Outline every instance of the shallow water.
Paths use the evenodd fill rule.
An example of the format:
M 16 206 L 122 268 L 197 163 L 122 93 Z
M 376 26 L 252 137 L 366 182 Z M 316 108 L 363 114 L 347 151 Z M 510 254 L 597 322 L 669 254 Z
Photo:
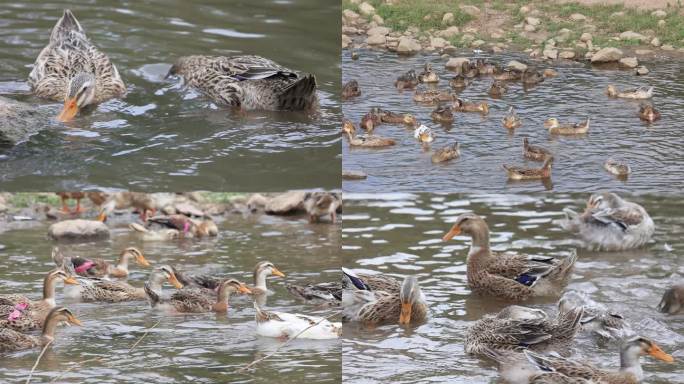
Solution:
M 36 383 L 47 382 L 76 363 L 101 356 L 103 361 L 90 362 L 65 374 L 60 381 L 93 383 L 136 382 L 159 383 L 260 382 L 271 381 L 289 383 L 308 381 L 339 383 L 341 379 L 340 340 L 294 340 L 271 358 L 261 362 L 253 372 L 237 373 L 239 369 L 256 359 L 274 351 L 282 341 L 255 336 L 254 310 L 250 299 L 244 296 L 231 298 L 228 315 L 204 314 L 182 315 L 167 317 L 151 311 L 146 301 L 114 304 L 65 303 L 83 323 L 83 327 L 59 328 L 55 343 L 45 354 L 32 380 Z M 188 271 L 220 273 L 252 284 L 252 270 L 257 261 L 269 260 L 287 275 L 286 279 L 271 277 L 266 282 L 274 294 L 268 297 L 266 307 L 273 310 L 323 315 L 330 314 L 297 301 L 285 289 L 285 282 L 330 281 L 339 278 L 340 226 L 324 224 L 311 225 L 304 219 L 285 219 L 267 216 L 247 217 L 232 215 L 220 224 L 219 238 L 197 241 L 157 243 L 143 242 L 131 235 L 124 223 L 135 218 L 113 218 L 116 223 L 111 240 L 94 243 L 61 245 L 67 253 L 114 259 L 120 250 L 128 246 L 138 246 L 153 265 L 174 264 Z M 40 295 L 44 273 L 55 266 L 50 259 L 52 242 L 46 240 L 47 226 L 42 224 L 32 229 L 8 231 L 2 234 L 0 252 L 0 291 Z M 40 350 L 3 354 L 0 366 L 0 382 L 24 382 Z M 148 270 L 133 265 L 131 283 L 140 286 L 147 278 Z M 132 345 L 160 319 L 159 325 L 152 329 L 132 352 L 128 352 Z M 62 303 L 62 284 L 58 284 L 57 304 Z M 167 284 L 163 290 L 170 293 L 173 289 Z
M 405 58 L 383 52 L 362 50 L 358 60 L 352 61 L 348 53 L 343 55 L 343 81 L 358 79 L 363 95 L 343 102 L 343 114 L 357 125 L 363 115 L 376 106 L 396 112 L 411 113 L 435 132 L 437 137 L 430 147 L 437 149 L 457 141 L 461 144 L 461 157 L 450 162 L 434 165 L 430 161 L 431 151 L 423 149 L 413 137 L 413 132 L 403 126 L 383 125 L 375 129 L 375 134 L 396 139 L 398 145 L 384 149 L 349 148 L 347 143 L 343 144 L 343 169 L 362 170 L 369 175 L 364 181 L 343 181 L 344 191 L 369 192 L 381 190 L 459 192 L 486 191 L 543 191 L 547 189 L 563 192 L 591 191 L 598 185 L 617 191 L 645 191 L 676 192 L 683 187 L 684 171 L 681 166 L 682 127 L 684 120 L 681 111 L 684 92 L 680 62 L 661 59 L 643 62 L 652 72 L 646 77 L 637 77 L 630 71 L 595 69 L 580 63 L 553 64 L 537 62 L 539 69 L 554 67 L 560 74 L 525 92 L 519 82 L 510 84 L 509 92 L 501 99 L 493 99 L 487 94 L 492 81 L 490 77 L 478 79 L 461 93 L 459 97 L 473 101 L 487 100 L 490 105 L 489 115 L 484 118 L 479 114 L 457 112 L 452 127 L 431 122 L 430 113 L 434 108 L 413 103 L 413 91 L 398 92 L 393 85 L 396 77 L 412 68 L 419 73 L 426 61 L 442 76 L 438 88 L 449 89 L 448 81 L 454 74 L 444 69 L 446 61 L 435 55 Z M 552 151 L 556 155 L 550 184 L 539 181 L 509 182 L 501 164 L 515 164 L 538 168 L 540 163 L 523 160 L 521 153 L 523 137 Z M 604 93 L 607 84 L 614 84 L 620 89 L 651 85 L 655 87 L 653 103 L 662 112 L 662 119 L 648 126 L 638 118 L 639 101 L 608 98 Z M 550 136 L 542 124 L 547 118 L 556 117 L 563 123 L 583 121 L 587 116 L 591 117 L 590 131 L 583 137 Z M 603 169 L 603 162 L 610 157 L 626 158 L 632 169 L 632 174 L 626 182 L 620 181 Z M 522 121 L 522 126 L 511 135 L 500 123 L 509 106 L 514 106 Z M 530 64 L 530 57 L 510 54 L 487 56 L 493 62 L 505 64 L 513 58 Z M 473 53 L 467 50 L 462 56 L 472 57 Z
M 465 259 L 470 240 L 460 236 L 445 244 L 440 240 L 458 214 L 471 210 L 485 217 L 492 232 L 492 249 L 551 255 L 567 254 L 577 243 L 571 237 L 550 223 L 562 216 L 562 208 L 568 206 L 578 209 L 584 206 L 585 195 L 500 195 L 352 194 L 346 193 L 342 242 L 344 264 L 358 271 L 377 271 L 400 277 L 412 274 L 417 276 L 430 307 L 430 317 L 427 323 L 411 328 L 388 325 L 366 330 L 354 324 L 345 324 L 343 350 L 343 380 L 356 383 L 390 382 L 394 383 L 435 382 L 466 383 L 498 383 L 496 367 L 488 361 L 465 355 L 462 346 L 465 329 L 484 315 L 497 312 L 508 303 L 472 296 L 466 286 Z M 683 241 L 680 235 L 684 221 L 676 212 L 681 212 L 684 200 L 644 196 L 633 199 L 646 207 L 656 224 L 654 239 L 645 249 L 616 253 L 579 252 L 579 260 L 568 288 L 587 291 L 593 299 L 624 315 L 638 333 L 652 338 L 676 359 L 674 365 L 642 357 L 647 383 L 674 383 L 684 381 L 684 316 L 665 316 L 654 310 L 664 290 L 684 276 Z M 615 345 L 598 346 L 590 335 L 579 335 L 574 345 L 575 356 L 612 369 L 620 365 Z M 553 312 L 556 304 L 553 299 L 538 299 L 527 304 Z
M 115 63 L 128 87 L 126 99 L 107 101 L 90 114 L 78 118 L 66 126 L 54 121 L 61 104 L 30 97 L 26 80 L 36 57 L 48 41 L 50 31 L 63 12 L 60 3 L 31 0 L 18 3 L 3 2 L 0 7 L 0 94 L 36 105 L 40 116 L 35 125 L 46 127 L 27 142 L 10 149 L 0 149 L 0 182 L 5 191 L 80 189 L 104 187 L 164 190 L 225 189 L 247 191 L 263 191 L 318 187 L 339 187 L 340 145 L 337 131 L 340 113 L 338 101 L 340 72 L 339 55 L 340 1 L 305 0 L 296 2 L 273 0 L 237 2 L 155 1 L 99 1 L 95 4 L 71 5 L 72 10 L 93 42 Z M 316 74 L 321 106 L 319 113 L 286 113 L 252 112 L 242 115 L 217 107 L 193 91 L 181 89 L 177 80 L 164 78 L 170 66 L 178 57 L 193 54 L 233 55 L 238 54 L 255 54 L 272 58 L 284 66 Z M 287 173 L 288 179 L 276 177 Z

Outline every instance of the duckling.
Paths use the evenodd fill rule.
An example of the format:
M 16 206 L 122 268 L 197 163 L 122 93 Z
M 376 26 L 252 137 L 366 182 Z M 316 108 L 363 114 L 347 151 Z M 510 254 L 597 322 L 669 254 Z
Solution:
M 553 161 L 553 157 L 551 156 L 546 158 L 541 168 L 525 168 L 516 166 L 504 165 L 502 167 L 507 171 L 509 180 L 527 180 L 546 179 L 551 177 L 551 168 Z
M 360 127 L 370 134 L 374 129 L 377 126 L 381 124 L 381 119 L 379 115 L 371 112 L 365 114 L 362 118 L 360 123 Z
M 525 85 L 534 85 L 540 83 L 544 81 L 544 76 L 540 72 L 535 69 L 526 68 L 522 73 L 521 76 L 522 83 Z
M 452 110 L 460 112 L 475 112 L 480 113 L 483 115 L 487 115 L 489 111 L 487 102 L 478 102 L 480 103 L 472 102 L 468 102 L 457 98 L 452 105 Z
M 418 90 L 414 93 L 413 100 L 418 103 L 431 104 L 436 104 L 442 102 L 450 102 L 456 100 L 457 96 L 448 91 L 430 90 L 422 91 Z
M 478 68 L 475 66 L 471 65 L 469 61 L 464 61 L 462 64 L 460 74 L 461 75 L 466 78 L 471 79 L 477 77 L 479 74 Z
M 380 147 L 391 146 L 396 144 L 395 140 L 378 136 L 372 135 L 356 136 L 356 129 L 351 121 L 345 120 L 343 127 L 343 132 L 347 134 L 348 140 L 350 146 L 369 147 Z
M 469 85 L 470 81 L 463 76 L 459 74 L 450 79 L 449 82 L 450 87 L 456 90 L 462 90 L 466 88 Z
M 666 290 L 657 308 L 659 312 L 665 313 L 671 315 L 681 312 L 684 307 L 684 284 L 677 284 Z
M 513 107 L 511 106 L 506 116 L 502 119 L 502 123 L 504 127 L 510 130 L 513 130 L 521 126 L 521 121 L 520 119 L 516 113 Z
M 445 106 L 439 105 L 436 109 L 431 112 L 431 117 L 433 121 L 443 123 L 452 123 L 454 120 L 454 116 L 452 110 L 450 106 Z
M 538 161 L 544 161 L 547 157 L 551 157 L 552 153 L 548 150 L 542 147 L 534 145 L 529 144 L 528 138 L 523 138 L 523 157 L 531 160 Z
M 398 124 L 404 124 L 411 127 L 414 127 L 418 125 L 416 118 L 411 114 L 395 113 L 384 109 L 381 115 L 381 120 L 383 123 Z
M 434 141 L 434 137 L 435 137 L 431 129 L 424 125 L 422 125 L 414 130 L 414 137 L 424 144 L 430 143 Z
M 456 158 L 460 156 L 460 145 L 457 141 L 452 145 L 448 145 L 434 152 L 431 158 L 432 163 L 436 163 L 445 162 Z
M 405 89 L 413 89 L 420 83 L 417 76 L 415 70 L 411 69 L 406 73 L 399 76 L 396 80 L 394 84 L 397 89 L 401 91 Z
M 583 123 L 567 124 L 561 125 L 556 118 L 550 118 L 545 121 L 544 125 L 548 130 L 550 134 L 565 135 L 571 135 L 584 134 L 588 132 L 590 125 L 590 120 L 588 117 Z
M 304 207 L 309 217 L 309 222 L 314 223 L 319 221 L 321 216 L 329 215 L 332 223 L 336 223 L 336 212 L 342 203 L 340 197 L 337 193 L 331 192 L 313 192 L 307 194 L 304 200 Z
M 504 82 L 498 81 L 494 81 L 491 86 L 488 93 L 491 97 L 496 98 L 501 98 L 508 91 L 508 87 Z
M 643 104 L 640 106 L 639 115 L 640 119 L 651 123 L 661 118 L 661 113 L 652 106 L 654 105 L 647 104 Z
M 254 305 L 256 312 L 255 318 L 257 325 L 256 333 L 260 336 L 286 339 L 290 339 L 296 337 L 302 339 L 334 339 L 339 338 L 342 332 L 342 324 L 338 322 L 332 322 L 320 317 L 311 316 L 300 314 L 293 314 L 281 312 L 268 312 L 260 308 L 255 300 Z
M 432 69 L 432 67 L 430 63 L 425 63 L 424 67 L 424 71 L 419 74 L 418 76 L 418 80 L 422 83 L 438 83 L 439 81 L 439 75 L 435 72 Z
M 634 89 L 619 91 L 617 89 L 614 85 L 608 85 L 606 91 L 606 95 L 610 97 L 616 98 L 637 99 L 648 99 L 652 97 L 654 88 L 653 86 L 647 88 L 645 87 L 641 87 Z
M 349 81 L 343 85 L 342 91 L 342 95 L 343 99 L 347 99 L 357 97 L 361 95 L 361 91 L 360 91 L 358 82 L 355 80 L 351 80 Z
M 41 336 L 36 336 L 24 334 L 8 328 L 0 328 L 0 352 L 6 352 L 42 347 L 55 340 L 55 331 L 58 325 L 64 322 L 72 325 L 81 326 L 82 324 L 71 311 L 64 307 L 54 307 L 47 315 L 42 330 Z
M 625 177 L 631 174 L 631 168 L 626 161 L 618 159 L 612 158 L 608 158 L 604 163 L 604 169 L 610 173 L 616 176 L 621 177 Z

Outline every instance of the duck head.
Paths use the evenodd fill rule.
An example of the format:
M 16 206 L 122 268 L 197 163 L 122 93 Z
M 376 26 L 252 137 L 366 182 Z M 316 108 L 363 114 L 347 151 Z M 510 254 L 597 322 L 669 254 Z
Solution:
M 67 88 L 63 109 L 57 117 L 58 120 L 62 122 L 67 122 L 73 119 L 81 109 L 88 105 L 93 103 L 95 98 L 95 76 L 89 73 L 81 72 L 70 79 Z

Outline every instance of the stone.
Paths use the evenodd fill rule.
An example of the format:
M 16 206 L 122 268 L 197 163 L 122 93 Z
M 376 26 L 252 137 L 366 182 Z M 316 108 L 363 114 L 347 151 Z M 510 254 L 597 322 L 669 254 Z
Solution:
M 356 21 L 360 16 L 359 14 L 351 10 L 347 9 L 346 8 L 343 12 L 343 19 L 350 23 L 352 23 Z
M 342 49 L 347 49 L 352 42 L 352 39 L 348 36 L 346 35 L 342 35 Z
M 367 178 L 367 174 L 361 171 L 355 170 L 342 170 L 342 179 L 345 180 L 362 180 Z
M 667 12 L 666 12 L 662 10 L 656 10 L 652 12 L 651 11 L 651 15 L 657 18 L 662 18 L 660 19 L 667 17 Z
M 531 8 L 528 6 L 523 6 L 521 7 L 520 7 L 519 11 L 521 14 L 525 14 L 529 12 L 530 12 Z
M 596 63 L 615 62 L 621 59 L 624 53 L 619 49 L 612 47 L 607 47 L 601 49 L 592 55 L 591 60 L 592 63 Z
M 642 76 L 646 75 L 650 72 L 647 67 L 646 67 L 642 65 L 636 68 L 636 74 L 640 76 Z
M 494 46 L 491 48 L 491 52 L 494 53 L 500 53 L 504 51 L 504 49 L 502 47 Z
M 543 76 L 547 78 L 551 77 L 555 77 L 558 76 L 558 72 L 552 69 L 548 68 L 543 71 Z
M 624 31 L 626 32 L 622 32 L 619 36 L 620 40 L 635 40 L 644 41 L 648 39 L 647 37 L 639 33 L 632 31 Z
M 581 36 L 580 37 L 580 41 L 585 43 L 592 40 L 593 36 L 590 33 L 586 32 L 584 34 L 583 32 Z
M 554 49 L 545 49 L 543 52 L 543 56 L 546 58 L 554 60 L 558 58 L 558 50 Z
M 504 30 L 498 29 L 493 31 L 490 34 L 490 38 L 495 39 L 500 39 L 504 38 L 505 34 Z
M 573 59 L 574 59 L 576 55 L 574 51 L 563 51 L 559 53 L 558 57 L 562 59 L 568 59 L 566 60 Z
M 441 23 L 443 24 L 441 25 L 449 25 L 453 24 L 454 20 L 454 16 L 453 13 L 449 12 L 448 12 L 443 15 Z
M 664 45 L 662 45 L 661 49 L 666 51 L 670 51 L 674 50 L 674 47 L 672 45 L 668 44 Z
M 74 240 L 89 241 L 99 239 L 107 239 L 110 235 L 110 231 L 106 224 L 100 221 L 92 220 L 77 219 L 73 220 L 66 220 L 55 223 L 50 226 L 48 230 L 48 236 L 55 240 Z
M 552 48 L 556 46 L 556 40 L 554 39 L 550 39 L 546 41 L 545 46 L 549 48 Z
M 279 215 L 283 215 L 303 210 L 303 205 L 306 195 L 306 191 L 290 191 L 275 196 L 267 202 L 264 209 L 267 214 Z
M 386 43 L 386 36 L 384 35 L 379 34 L 375 34 L 370 36 L 366 39 L 366 44 L 375 46 L 380 45 L 385 45 Z
M 594 55 L 594 53 L 592 52 L 586 52 L 585 54 L 585 58 L 591 60 Z
M 457 35 L 460 33 L 459 28 L 455 26 L 451 26 L 444 30 L 439 32 L 438 35 L 444 38 L 448 39 Z
M 430 39 L 430 44 L 433 48 L 437 49 L 441 49 L 445 47 L 446 46 L 448 42 L 444 39 L 440 37 L 433 37 L 431 38 Z
M 536 31 L 536 27 L 532 25 L 528 24 L 525 24 L 523 28 L 526 32 L 534 32 Z
M 411 37 L 404 36 L 400 38 L 399 43 L 397 47 L 397 53 L 405 55 L 411 55 L 416 53 L 421 50 L 421 45 Z
M 449 59 L 449 57 L 458 53 L 458 48 L 452 45 L 446 45 L 441 51 L 441 53 L 447 56 L 445 59 Z
M 379 25 L 383 25 L 384 24 L 384 20 L 380 15 L 374 14 L 372 17 L 372 21 Z
M 485 41 L 479 39 L 477 40 L 476 40 L 471 43 L 471 47 L 473 47 L 477 48 L 483 46 L 485 43 Z
M 471 5 L 462 5 L 459 7 L 461 11 L 473 17 L 479 17 L 479 16 L 481 12 L 479 8 L 475 6 Z
M 9 209 L 5 203 L 4 202 L 0 202 L 0 213 L 6 213 Z
M 461 38 L 461 42 L 465 45 L 470 43 L 474 41 L 476 37 L 471 34 L 464 34 Z
M 517 71 L 521 72 L 527 69 L 527 65 L 523 63 L 516 60 L 512 60 L 507 63 L 506 67 L 509 68 L 513 69 Z
M 587 17 L 582 14 L 578 13 L 575 13 L 570 15 L 570 19 L 573 21 L 585 21 Z
M 665 26 L 666 25 L 666 21 L 664 20 L 659 20 L 657 24 L 659 28 L 660 26 L 661 28 Z
M 533 58 L 539 57 L 541 54 L 541 50 L 539 49 L 535 49 L 530 52 L 529 56 Z
M 375 14 L 375 8 L 367 2 L 364 2 L 359 5 L 359 11 L 361 15 L 368 16 Z
M 654 53 L 654 51 L 653 50 L 645 49 L 638 49 L 634 52 L 638 55 L 649 55 Z
M 609 17 L 612 18 L 616 18 L 625 16 L 625 12 L 621 11 L 617 12 L 615 12 L 610 15 Z
M 454 70 L 459 73 L 461 69 L 464 62 L 469 63 L 469 59 L 464 57 L 455 57 L 457 58 L 453 58 L 449 59 L 445 66 L 445 67 L 450 70 Z
M 359 53 L 357 51 L 353 51 L 351 54 L 351 59 L 354 60 L 358 60 L 359 58 Z
M 636 68 L 638 65 L 638 61 L 636 57 L 627 57 L 619 60 L 619 63 L 623 66 L 627 68 Z
M 654 37 L 651 41 L 650 44 L 655 47 L 660 47 L 662 44 L 659 38 L 658 37 Z
M 376 35 L 388 35 L 391 31 L 389 28 L 380 26 L 378 26 L 373 28 L 367 29 L 369 30 L 365 33 L 369 36 Z
M 528 16 L 525 20 L 528 25 L 536 26 L 540 25 L 541 22 L 539 18 Z

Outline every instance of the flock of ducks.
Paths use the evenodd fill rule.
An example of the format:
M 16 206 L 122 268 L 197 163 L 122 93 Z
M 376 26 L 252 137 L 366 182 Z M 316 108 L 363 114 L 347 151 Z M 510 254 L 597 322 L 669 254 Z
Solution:
M 282 66 L 272 60 L 254 55 L 218 56 L 194 55 L 179 58 L 169 71 L 167 76 L 181 76 L 186 85 L 194 88 L 217 104 L 247 110 L 308 110 L 317 104 L 315 75 L 300 73 Z M 57 119 L 63 122 L 70 121 L 81 112 L 107 100 L 124 97 L 128 90 L 115 64 L 90 41 L 81 25 L 71 11 L 67 9 L 52 30 L 48 44 L 40 53 L 29 76 L 28 83 L 32 91 L 36 96 L 50 100 L 63 102 L 64 106 Z
M 652 340 L 636 334 L 622 315 L 613 312 L 593 301 L 587 292 L 564 291 L 578 257 L 576 250 L 567 256 L 532 256 L 511 251 L 497 252 L 491 250 L 489 226 L 483 218 L 474 213 L 463 213 L 441 239 L 446 242 L 457 236 L 470 237 L 471 243 L 467 258 L 467 285 L 473 293 L 514 303 L 495 314 L 485 316 L 470 326 L 465 335 L 464 348 L 466 353 L 490 358 L 499 364 L 501 376 L 511 383 L 560 384 L 626 384 L 642 382 L 644 375 L 639 360 L 644 354 L 666 362 L 674 362 L 673 357 L 666 353 Z M 420 324 L 428 321 L 428 304 L 415 276 L 407 276 L 401 282 L 390 276 L 379 274 L 360 274 L 343 267 L 343 321 L 353 321 L 368 326 L 391 323 Z M 608 251 L 632 249 L 644 246 L 654 233 L 654 223 L 644 208 L 613 193 L 591 195 L 581 215 L 567 209 L 565 218 L 557 222 L 561 227 L 578 235 L 587 248 Z M 620 344 L 620 369 L 616 371 L 601 369 L 587 362 L 571 359 L 568 354 L 577 332 L 589 332 L 604 340 L 612 340 Z M 684 307 L 684 284 L 679 284 L 666 291 L 657 309 L 668 314 L 679 313 Z M 560 297 L 558 315 L 553 317 L 540 309 L 517 305 L 533 297 Z
M 422 72 L 418 73 L 412 69 L 397 78 L 394 84 L 398 91 L 413 90 L 413 101 L 420 105 L 435 107 L 430 116 L 433 122 L 449 126 L 455 121 L 455 112 L 478 113 L 484 116 L 489 115 L 489 104 L 485 101 L 471 102 L 459 98 L 458 94 L 479 78 L 490 77 L 492 82 L 487 95 L 500 100 L 508 92 L 510 82 L 521 82 L 525 89 L 536 86 L 548 78 L 557 76 L 557 72 L 551 69 L 547 69 L 541 72 L 531 67 L 521 70 L 514 68 L 503 68 L 484 59 L 477 59 L 473 61 L 465 60 L 452 78 L 448 80 L 449 89 L 437 89 L 436 84 L 440 83 L 440 75 L 434 71 L 430 63 L 426 63 Z M 366 135 L 357 135 L 354 123 L 346 119 L 343 124 L 343 132 L 347 137 L 350 146 L 376 148 L 397 145 L 395 140 L 373 134 L 376 127 L 383 124 L 392 124 L 403 125 L 413 130 L 413 136 L 428 151 L 437 136 L 432 128 L 418 122 L 412 114 L 398 113 L 374 107 L 360 119 L 360 127 L 366 131 Z M 540 167 L 527 167 L 503 164 L 503 168 L 510 180 L 550 180 L 554 156 L 550 151 L 542 147 L 530 144 L 528 138 L 523 138 L 523 151 L 524 158 L 542 163 Z M 585 135 L 590 130 L 590 119 L 575 123 L 563 123 L 553 116 L 544 122 L 544 126 L 550 135 L 577 136 Z M 637 99 L 650 99 L 653 94 L 653 87 L 628 90 L 618 90 L 614 85 L 608 85 L 606 95 L 612 98 Z M 455 142 L 433 151 L 431 158 L 433 163 L 441 163 L 460 157 L 460 145 Z M 605 170 L 623 180 L 631 173 L 631 169 L 625 160 L 610 157 L 604 163 Z M 523 124 L 512 105 L 502 120 L 502 125 L 511 133 Z M 639 117 L 643 120 L 651 123 L 660 118 L 660 112 L 651 104 L 640 104 Z M 343 99 L 352 99 L 362 94 L 357 80 L 350 80 L 343 85 L 342 94 Z

